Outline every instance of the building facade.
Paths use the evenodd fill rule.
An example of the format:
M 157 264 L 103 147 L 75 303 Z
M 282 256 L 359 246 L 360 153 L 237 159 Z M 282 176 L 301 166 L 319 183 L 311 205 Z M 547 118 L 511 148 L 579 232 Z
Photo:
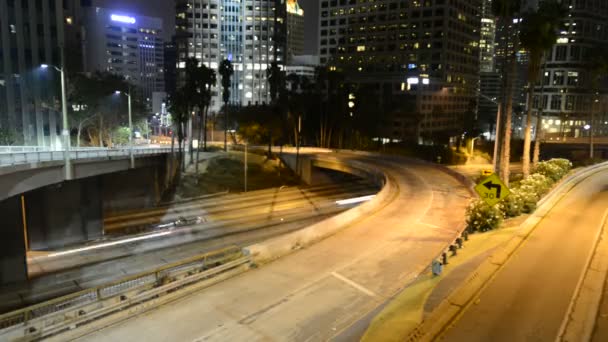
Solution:
M 66 22 L 62 1 L 46 1 L 20 0 L 18 1 L 0 1 L 0 145 L 17 144 L 36 145 L 57 148 L 61 147 L 60 134 L 61 116 L 59 74 L 53 67 L 44 69 L 40 68 L 41 64 L 60 67 L 64 65 L 62 51 L 65 45 L 65 28 L 73 22 Z M 67 1 L 66 6 L 72 5 Z
M 160 18 L 147 17 L 98 7 L 89 7 L 84 10 L 84 22 L 85 70 L 90 72 L 97 71 L 105 71 L 122 75 L 132 84 L 136 86 L 136 90 L 147 102 L 151 101 L 153 92 L 164 91 L 164 44 L 162 36 L 163 24 Z
M 475 109 L 471 107 L 477 96 L 479 76 L 479 48 L 481 24 L 481 1 L 476 0 L 402 1 L 391 0 L 369 1 L 345 0 L 321 0 L 319 22 L 320 29 L 319 52 L 321 63 L 344 71 L 354 83 L 374 83 L 376 88 L 402 98 L 402 108 L 394 108 L 395 112 L 383 124 L 388 139 L 395 140 L 405 139 L 432 140 L 439 135 L 458 134 L 461 130 L 465 114 Z
M 230 103 L 234 105 L 252 105 L 270 103 L 270 96 L 267 75 L 267 70 L 271 63 L 276 61 L 282 69 L 286 59 L 286 3 L 280 0 L 176 0 L 176 33 L 178 76 L 178 86 L 184 78 L 185 59 L 193 57 L 217 72 L 222 60 L 227 59 L 232 62 L 234 70 Z M 219 111 L 222 105 L 221 92 L 217 86 L 213 92 L 211 111 Z
M 564 21 L 564 28 L 555 44 L 548 55 L 542 76 L 543 86 L 537 85 L 533 104 L 537 111 L 542 109 L 544 138 L 548 140 L 574 137 L 589 136 L 591 128 L 596 135 L 608 135 L 608 100 L 606 96 L 607 87 L 605 81 L 597 78 L 597 74 L 589 67 L 589 63 L 595 51 L 599 48 L 608 46 L 608 1 L 598 1 L 568 0 L 569 7 L 567 17 Z
M 287 0 L 286 5 L 286 23 L 287 35 L 286 58 L 286 64 L 289 65 L 293 63 L 293 57 L 304 54 L 304 11 L 298 4 L 297 0 Z

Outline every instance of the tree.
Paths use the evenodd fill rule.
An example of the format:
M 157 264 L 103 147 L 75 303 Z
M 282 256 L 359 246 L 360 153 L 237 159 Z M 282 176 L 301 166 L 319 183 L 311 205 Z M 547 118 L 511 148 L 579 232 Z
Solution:
M 590 57 L 588 64 L 588 68 L 592 76 L 591 81 L 591 86 L 594 96 L 590 112 L 590 159 L 594 159 L 594 143 L 593 138 L 595 126 L 595 110 L 601 107 L 600 99 L 599 97 L 602 80 L 608 76 L 608 45 L 603 45 L 598 48 Z
M 116 110 L 120 103 L 117 98 L 112 97 L 116 90 L 124 91 L 129 88 L 129 84 L 121 76 L 106 72 L 97 72 L 90 74 L 79 73 L 71 75 L 67 90 L 70 103 L 68 117 L 70 128 L 77 130 L 77 146 L 81 146 L 81 136 L 84 129 L 88 130 L 90 143 L 97 139 L 99 146 L 103 146 L 105 141 L 106 145 L 111 146 L 116 128 L 127 122 L 126 110 Z M 133 116 L 135 121 L 143 116 L 145 108 L 139 97 L 134 95 L 132 99 Z M 98 125 L 93 125 L 96 118 Z
M 221 82 L 222 88 L 222 97 L 224 104 L 224 151 L 227 152 L 227 137 L 228 133 L 229 121 L 228 115 L 229 109 L 228 105 L 230 97 L 231 80 L 234 70 L 231 61 L 225 58 L 220 64 L 219 69 L 219 73 L 222 78 Z
M 522 167 L 524 178 L 527 178 L 530 173 L 530 158 L 531 136 L 532 119 L 533 111 L 533 102 L 535 94 L 535 86 L 539 78 L 543 54 L 555 44 L 558 36 L 558 30 L 561 26 L 562 19 L 566 14 L 560 3 L 554 0 L 546 0 L 541 3 L 536 11 L 524 14 L 519 36 L 522 47 L 527 50 L 529 56 L 528 69 L 528 109 L 526 119 L 526 124 L 524 134 L 524 143 L 522 161 Z M 537 118 L 537 135 L 536 140 L 539 141 L 538 131 L 539 123 Z
M 275 60 L 273 61 L 267 70 L 267 78 L 270 89 L 271 104 L 273 108 L 273 112 L 267 123 L 268 127 L 269 140 L 268 143 L 268 156 L 271 156 L 273 140 L 273 133 L 276 129 L 277 124 L 280 125 L 282 114 L 280 99 L 285 90 L 285 78 L 283 73 Z
M 206 152 L 207 149 L 207 126 L 209 106 L 210 106 L 212 95 L 211 89 L 216 83 L 216 78 L 215 71 L 201 64 L 195 71 L 196 97 L 200 115 L 199 118 L 199 147 L 202 134 L 203 148 Z M 198 168 L 200 147 L 197 149 L 196 166 L 196 170 L 198 173 Z
M 194 151 L 193 146 L 193 132 L 192 113 L 198 101 L 198 86 L 197 82 L 199 61 L 193 57 L 185 59 L 185 80 L 184 85 L 181 89 L 183 93 L 185 103 L 183 104 L 187 107 L 188 113 L 186 122 L 187 128 L 187 133 L 185 133 L 189 141 L 190 163 L 192 163 L 194 159 L 193 155 Z M 203 115 L 199 113 L 199 118 Z M 202 108 L 198 109 L 202 111 Z
M 185 171 L 184 142 L 185 137 L 184 134 L 185 126 L 190 119 L 191 115 L 191 99 L 189 96 L 189 90 L 184 87 L 180 87 L 170 99 L 169 109 L 177 132 L 178 140 L 178 154 L 179 164 L 182 171 Z
M 503 50 L 505 53 L 505 62 L 503 65 L 503 79 L 501 109 L 501 135 L 502 139 L 501 154 L 499 172 L 501 178 L 507 186 L 509 182 L 509 175 L 511 131 L 511 126 L 513 106 L 513 79 L 517 73 L 516 67 L 517 67 L 515 54 L 518 49 L 518 42 L 517 35 L 513 35 L 513 20 L 519 12 L 521 4 L 519 0 L 493 0 L 492 5 L 493 13 L 502 20 L 506 25 L 507 29 L 506 38 L 503 44 Z M 516 39 L 510 45 L 511 38 Z M 512 45 L 512 52 L 508 47 Z

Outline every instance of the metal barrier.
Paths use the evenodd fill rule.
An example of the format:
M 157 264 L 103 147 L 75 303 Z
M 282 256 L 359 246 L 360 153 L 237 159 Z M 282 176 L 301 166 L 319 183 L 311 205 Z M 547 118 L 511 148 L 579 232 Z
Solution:
M 251 258 L 243 253 L 237 245 L 216 251 L 207 253 L 158 268 L 153 271 L 124 278 L 114 282 L 61 297 L 12 312 L 0 315 L 0 340 L 13 340 L 26 341 L 42 339 L 85 324 L 125 309 L 139 305 L 152 299 L 156 299 L 189 285 L 239 268 L 249 264 Z
M 55 161 L 64 161 L 64 151 L 30 151 L 20 152 L 14 151 L 9 153 L 0 153 L 0 167 L 5 166 Z M 79 148 L 70 150 L 70 156 L 71 160 L 98 158 L 125 157 L 129 156 L 130 148 L 115 148 L 111 149 L 105 148 Z M 143 156 L 170 153 L 172 148 L 147 148 L 137 147 L 133 149 L 134 156 Z

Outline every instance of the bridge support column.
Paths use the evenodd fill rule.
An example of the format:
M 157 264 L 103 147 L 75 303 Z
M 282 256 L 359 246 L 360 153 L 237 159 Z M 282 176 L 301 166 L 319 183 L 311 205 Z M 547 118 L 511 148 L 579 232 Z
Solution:
M 0 203 L 0 211 L 2 214 L 2 224 L 0 224 L 0 230 L 2 237 L 0 240 L 0 284 L 5 284 L 27 280 L 26 250 L 23 225 L 20 196 L 14 196 L 1 202 Z
M 100 186 L 100 181 L 98 176 L 61 183 L 30 192 L 25 195 L 25 204 L 28 227 L 29 246 L 33 250 L 49 249 L 58 248 L 102 237 L 103 231 L 102 200 Z

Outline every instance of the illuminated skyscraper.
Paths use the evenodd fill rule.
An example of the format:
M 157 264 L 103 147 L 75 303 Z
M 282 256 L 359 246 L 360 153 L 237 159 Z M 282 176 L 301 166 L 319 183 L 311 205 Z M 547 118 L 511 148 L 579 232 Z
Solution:
M 594 86 L 597 75 L 588 67 L 590 59 L 599 48 L 608 46 L 608 1 L 582 1 L 569 1 L 568 14 L 564 22 L 564 26 L 556 43 L 550 51 L 543 71 L 542 80 L 544 87 L 537 85 L 534 106 L 543 111 L 543 128 L 546 133 L 545 139 L 588 136 L 592 127 L 596 135 L 608 135 L 608 100 L 605 95 L 607 90 L 605 82 L 601 80 Z
M 230 103 L 237 105 L 259 104 L 271 102 L 267 77 L 267 69 L 274 60 L 282 67 L 286 59 L 286 3 L 280 0 L 176 0 L 176 41 L 178 53 L 178 85 L 183 76 L 186 58 L 195 57 L 205 65 L 217 71 L 222 60 L 227 59 L 232 61 L 234 70 Z M 216 87 L 213 93 L 211 111 L 217 111 L 222 107 L 221 92 Z
M 131 83 L 136 86 L 143 99 L 151 101 L 152 93 L 164 91 L 164 45 L 162 35 L 162 19 L 144 16 L 96 7 L 89 7 L 84 10 L 85 54 L 85 71 L 106 71 L 122 75 Z
M 287 64 L 291 64 L 294 56 L 302 55 L 304 52 L 304 12 L 296 0 L 287 0 L 286 7 L 287 5 Z
M 392 0 L 364 1 L 354 0 L 321 0 L 319 22 L 320 29 L 319 52 L 321 63 L 345 71 L 350 81 L 357 83 L 371 83 L 380 93 L 392 92 L 392 98 L 401 97 L 398 103 L 401 107 L 384 122 L 387 137 L 398 140 L 403 139 L 433 140 L 437 137 L 461 132 L 465 115 L 473 111 L 479 79 L 479 48 L 481 24 L 481 0 L 396 1 Z

